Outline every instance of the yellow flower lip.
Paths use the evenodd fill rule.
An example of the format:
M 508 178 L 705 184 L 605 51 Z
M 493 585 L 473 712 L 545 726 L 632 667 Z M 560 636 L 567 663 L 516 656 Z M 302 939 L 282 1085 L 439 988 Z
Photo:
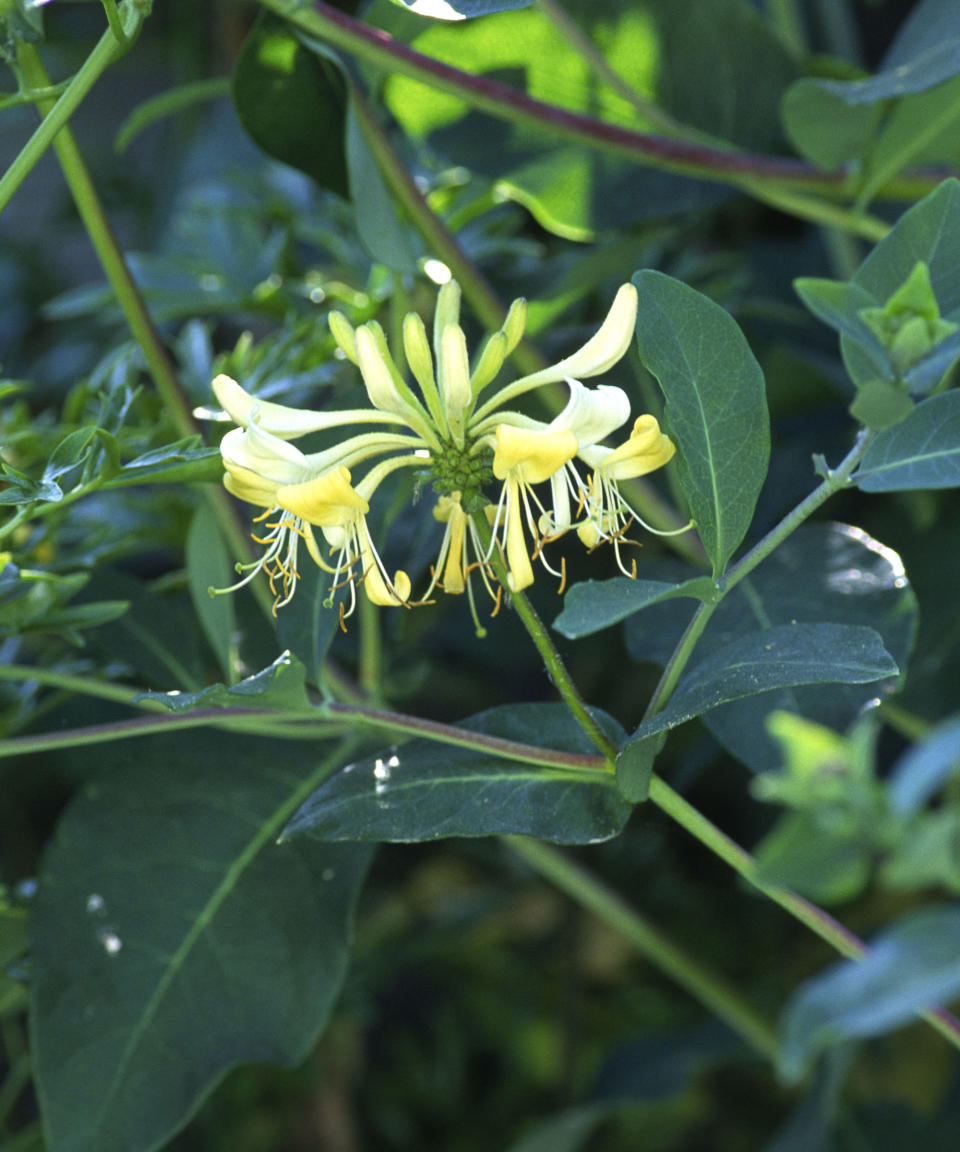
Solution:
M 493 463 L 493 472 L 497 479 L 504 480 L 512 474 L 525 484 L 535 484 L 549 479 L 576 455 L 578 447 L 576 436 L 569 430 L 536 429 L 532 430 L 518 428 L 503 423 L 496 428 L 496 447 Z
M 597 466 L 602 472 L 616 480 L 630 479 L 645 475 L 663 466 L 674 456 L 676 449 L 672 440 L 660 431 L 658 420 L 651 415 L 642 415 L 636 419 L 630 437 L 622 444 L 603 456 Z
M 340 466 L 323 475 L 301 483 L 278 488 L 276 501 L 277 505 L 308 523 L 324 528 L 344 527 L 369 512 L 369 503 L 350 485 L 351 475 L 346 467 Z

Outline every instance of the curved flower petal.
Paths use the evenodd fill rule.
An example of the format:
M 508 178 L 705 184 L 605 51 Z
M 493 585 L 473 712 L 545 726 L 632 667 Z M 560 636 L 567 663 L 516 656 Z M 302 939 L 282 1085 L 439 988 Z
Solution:
M 341 466 L 325 474 L 302 483 L 285 486 L 279 489 L 277 495 L 277 504 L 301 519 L 325 529 L 345 526 L 354 522 L 358 515 L 363 516 L 369 511 L 369 503 L 350 485 L 350 471 L 345 467 Z
M 570 397 L 563 411 L 549 423 L 549 428 L 556 430 L 569 430 L 573 432 L 581 449 L 603 440 L 627 421 L 630 415 L 630 402 L 625 392 L 617 386 L 600 385 L 590 390 L 575 378 L 567 377 L 566 382 L 570 389 Z
M 626 352 L 635 331 L 638 298 L 636 288 L 628 282 L 619 289 L 609 312 L 599 330 L 579 350 L 556 364 L 521 378 L 497 392 L 475 415 L 480 419 L 513 398 L 533 388 L 570 378 L 580 379 L 602 374 L 619 361 Z
M 597 449 L 584 451 L 583 458 L 610 479 L 623 480 L 645 475 L 664 465 L 674 456 L 676 449 L 671 439 L 660 431 L 658 421 L 651 415 L 642 415 L 636 419 L 630 436 L 627 441 L 612 450 Z
M 230 419 L 244 428 L 250 424 L 255 411 L 261 428 L 284 440 L 290 440 L 316 431 L 358 423 L 388 423 L 403 424 L 404 420 L 395 413 L 356 409 L 325 412 L 297 409 L 250 396 L 238 383 L 222 373 L 213 380 L 212 387 L 216 398 Z
M 527 485 L 541 482 L 548 479 L 576 455 L 578 445 L 575 435 L 570 430 L 526 430 L 507 425 L 499 425 L 496 430 L 496 447 L 493 463 L 493 472 L 497 479 L 504 480 L 511 474 Z

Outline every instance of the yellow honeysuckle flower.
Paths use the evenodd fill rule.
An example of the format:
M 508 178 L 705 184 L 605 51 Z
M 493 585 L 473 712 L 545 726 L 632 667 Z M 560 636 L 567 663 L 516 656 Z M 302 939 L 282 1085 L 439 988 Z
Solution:
M 568 429 L 525 430 L 504 424 L 497 426 L 493 471 L 496 478 L 504 482 L 493 524 L 493 540 L 502 544 L 508 567 L 508 582 L 511 591 L 519 591 L 531 584 L 534 578 L 524 536 L 521 502 L 529 530 L 536 540 L 540 538 L 539 525 L 544 517 L 550 517 L 531 486 L 552 478 L 576 455 L 578 444 L 574 433 Z M 531 502 L 538 508 L 540 515 L 534 518 Z M 548 569 L 542 551 L 538 546 L 537 551 Z
M 334 576 L 334 587 L 338 585 L 341 574 L 347 574 L 351 592 L 350 608 L 342 614 L 347 617 L 353 610 L 355 585 L 361 582 L 370 601 L 383 606 L 406 604 L 411 592 L 409 577 L 399 570 L 391 581 L 373 543 L 366 520 L 369 504 L 363 494 L 351 485 L 351 475 L 346 467 L 341 466 L 308 481 L 280 488 L 277 497 L 278 505 L 305 525 L 304 535 L 312 557 L 320 567 Z M 332 551 L 338 552 L 336 564 L 331 566 L 323 559 L 310 525 L 319 527 Z M 359 562 L 360 574 L 356 576 L 352 570 Z
M 612 450 L 601 443 L 630 419 L 630 400 L 620 388 L 605 385 L 589 388 L 581 380 L 605 372 L 624 355 L 634 331 L 638 295 L 632 285 L 622 285 L 601 327 L 580 349 L 550 367 L 506 383 L 481 403 L 523 335 L 527 303 L 515 300 L 501 328 L 487 339 L 472 365 L 460 319 L 460 289 L 452 280 L 438 294 L 431 338 L 421 317 L 410 313 L 402 325 L 403 351 L 419 393 L 401 377 L 381 327 L 373 321 L 354 327 L 343 314 L 330 313 L 330 329 L 345 358 L 359 368 L 370 407 L 312 412 L 258 399 L 227 375 L 216 376 L 212 389 L 227 418 L 237 425 L 221 442 L 226 488 L 237 497 L 265 510 L 259 543 L 267 550 L 258 562 L 240 568 L 246 575 L 237 588 L 265 570 L 276 595 L 275 609 L 288 602 L 296 585 L 298 540 L 303 539 L 314 562 L 333 575 L 334 590 L 349 586 L 349 616 L 360 583 L 373 603 L 397 606 L 425 603 L 437 588 L 454 595 L 466 592 L 479 631 L 470 575 L 478 571 L 488 593 L 499 604 L 494 555 L 502 556 L 508 590 L 518 592 L 533 582 L 533 558 L 557 575 L 542 553 L 546 544 L 574 526 L 589 546 L 607 539 L 617 548 L 632 515 L 620 495 L 616 482 L 659 468 L 675 451 L 653 417 L 639 417 L 627 442 Z M 391 579 L 372 539 L 367 518 L 375 492 L 386 476 L 402 467 L 418 470 L 417 492 L 427 480 L 438 494 L 433 515 L 445 527 L 426 594 L 411 601 L 411 581 L 402 569 Z M 515 399 L 536 388 L 565 380 L 570 392 L 565 408 L 547 424 L 509 406 Z M 306 455 L 288 441 L 314 433 L 327 438 L 327 446 Z M 339 426 L 374 425 L 338 441 L 331 439 Z M 578 460 L 591 469 L 589 484 L 580 476 Z M 549 483 L 550 498 L 541 498 L 536 488 Z M 572 509 L 585 512 L 583 521 L 575 525 Z M 355 484 L 350 470 L 365 469 Z M 499 497 L 490 493 L 499 481 Z
M 660 430 L 658 421 L 652 415 L 643 415 L 636 419 L 629 439 L 614 450 L 595 445 L 583 452 L 583 458 L 594 468 L 584 502 L 587 519 L 578 526 L 578 536 L 587 547 L 592 548 L 603 541 L 611 541 L 614 546 L 617 564 L 626 575 L 633 576 L 633 567 L 628 571 L 622 562 L 619 546 L 635 514 L 624 501 L 619 491 L 618 481 L 643 476 L 667 463 L 675 454 L 675 444 Z M 649 531 L 656 531 L 648 525 L 644 525 Z

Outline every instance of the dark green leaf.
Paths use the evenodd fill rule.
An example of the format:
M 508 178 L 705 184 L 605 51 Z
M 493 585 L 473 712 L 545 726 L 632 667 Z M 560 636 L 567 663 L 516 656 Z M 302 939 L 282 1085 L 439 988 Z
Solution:
M 927 737 L 901 756 L 892 770 L 889 782 L 889 798 L 892 810 L 899 815 L 906 816 L 918 811 L 938 792 L 960 767 L 960 716 L 954 716 L 938 725 Z
M 198 437 L 191 437 L 142 455 L 124 465 L 119 474 L 110 478 L 105 487 L 113 488 L 142 483 L 173 483 L 218 481 L 222 477 L 223 467 L 219 449 L 204 447 Z
M 801 987 L 791 1000 L 784 1015 L 781 1072 L 791 1081 L 798 1080 L 821 1051 L 850 1039 L 883 1034 L 909 1021 L 918 1010 L 928 1008 L 960 992 L 960 908 L 943 906 L 915 912 L 871 943 L 870 952 L 862 961 L 844 961 Z
M 553 628 L 569 639 L 576 639 L 596 632 L 616 624 L 649 605 L 678 597 L 686 597 L 708 602 L 717 594 L 713 582 L 708 577 L 698 577 L 676 584 L 659 581 L 615 577 L 606 581 L 585 581 L 575 585 L 566 593 L 563 610 L 554 621 Z
M 304 667 L 307 681 L 316 686 L 321 686 L 323 663 L 339 624 L 338 608 L 325 603 L 330 595 L 331 576 L 311 562 L 303 568 L 295 595 L 290 603 L 279 609 L 277 615 L 277 643 L 291 652 Z
M 69 433 L 55 448 L 45 468 L 43 478 L 43 482 L 54 482 L 81 464 L 95 442 L 96 436 L 96 429 L 92 427 L 84 427 Z
M 148 692 L 137 698 L 160 702 L 172 712 L 181 713 L 200 708 L 254 707 L 288 711 L 308 711 L 311 707 L 305 689 L 305 668 L 290 652 L 285 652 L 267 668 L 228 687 L 222 684 L 212 685 L 198 692 Z
M 781 688 L 820 683 L 870 683 L 899 673 L 895 661 L 884 648 L 880 636 L 870 628 L 854 625 L 820 623 L 779 625 L 739 637 L 699 660 L 684 674 L 665 709 L 640 725 L 633 738 L 641 738 L 664 731 L 729 701 Z
M 917 624 L 917 602 L 897 555 L 861 531 L 843 524 L 815 523 L 801 527 L 720 603 L 695 650 L 698 660 L 739 636 L 775 625 L 829 621 L 869 626 L 881 634 L 885 648 L 902 668 L 907 664 Z M 756 772 L 775 768 L 782 762 L 780 751 L 766 730 L 766 716 L 775 709 L 790 711 L 840 732 L 846 729 L 871 699 L 888 694 L 897 686 L 895 680 L 867 686 L 843 685 L 798 687 L 740 700 L 707 713 L 704 722 L 730 751 Z M 627 623 L 627 644 L 635 658 L 665 663 L 690 616 L 690 609 L 677 600 L 636 614 Z
M 901 423 L 880 432 L 868 448 L 854 478 L 856 485 L 868 492 L 943 488 L 960 486 L 960 391 L 953 390 L 923 400 Z
M 348 189 L 344 143 L 346 99 L 345 83 L 337 65 L 303 45 L 282 21 L 261 11 L 239 54 L 233 76 L 233 98 L 239 117 L 249 135 L 266 153 L 310 175 L 319 185 L 345 197 Z
M 659 381 L 665 397 L 665 420 L 678 447 L 677 462 L 681 483 L 702 540 L 719 576 L 749 528 L 757 498 L 766 475 L 769 456 L 769 426 L 763 374 L 738 325 L 723 308 L 688 286 L 660 272 L 640 271 L 633 279 L 639 293 L 637 332 L 641 362 Z
M 369 859 L 366 847 L 304 841 L 278 848 L 275 837 L 298 804 L 339 761 L 337 753 L 318 763 L 316 745 L 285 745 L 282 757 L 270 742 L 220 733 L 193 733 L 110 747 L 114 770 L 98 776 L 69 807 L 44 858 L 34 916 L 32 1030 L 39 1096 L 49 1148 L 64 1152 L 147 1152 L 165 1143 L 230 1067 L 247 1060 L 295 1064 L 306 1057 L 328 1017 L 344 975 L 353 906 Z
M 609 772 L 587 769 L 558 769 L 493 755 L 482 748 L 468 749 L 419 739 L 353 763 L 323 784 L 298 811 L 284 832 L 285 838 L 307 833 L 326 839 L 402 842 L 508 834 L 530 835 L 555 843 L 592 843 L 613 837 L 621 831 L 631 811 Z M 522 704 L 493 709 L 461 723 L 464 729 L 541 746 L 548 733 L 550 747 L 564 751 L 597 754 L 563 704 Z M 618 741 L 623 734 L 614 721 L 599 716 Z
M 221 671 L 228 682 L 233 682 L 238 662 L 236 613 L 233 597 L 229 595 L 211 596 L 210 588 L 226 589 L 236 578 L 214 511 L 208 502 L 203 501 L 198 507 L 191 521 L 186 543 L 186 561 L 189 586 L 195 611 L 206 636 L 218 660 Z
M 346 116 L 346 156 L 349 179 L 350 198 L 354 207 L 358 232 L 364 247 L 375 261 L 401 273 L 416 273 L 418 251 L 411 228 L 399 213 L 395 198 L 391 195 L 360 126 L 351 103 Z
M 796 82 L 783 100 L 783 120 L 789 136 L 799 151 L 821 167 L 831 168 L 862 157 L 864 172 L 863 196 L 866 200 L 887 178 L 910 162 L 932 162 L 952 159 L 960 142 L 956 130 L 958 85 L 960 29 L 953 0 L 927 0 L 917 7 L 902 27 L 876 76 L 846 80 L 807 78 Z

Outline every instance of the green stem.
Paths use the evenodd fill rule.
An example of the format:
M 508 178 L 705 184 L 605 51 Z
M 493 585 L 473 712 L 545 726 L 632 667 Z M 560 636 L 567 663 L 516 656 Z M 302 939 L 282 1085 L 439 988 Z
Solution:
M 851 194 L 852 182 L 848 174 L 823 172 L 802 160 L 754 154 L 643 133 L 533 99 L 523 92 L 483 76 L 476 76 L 423 54 L 317 0 L 309 7 L 297 0 L 259 0 L 262 6 L 289 20 L 297 28 L 378 67 L 388 73 L 406 76 L 466 100 L 473 108 L 597 150 L 628 157 L 644 165 L 732 184 L 755 180 L 779 190 L 804 189 L 842 200 Z M 943 180 L 943 172 L 904 173 L 886 183 L 881 194 L 892 199 L 919 199 Z
M 781 907 L 845 957 L 858 960 L 865 957 L 869 950 L 861 940 L 827 913 L 788 888 L 761 880 L 755 859 L 744 849 L 721 831 L 660 778 L 654 775 L 651 780 L 649 796 L 651 801 L 676 823 L 727 864 L 754 888 Z M 956 1048 L 960 1048 L 960 1022 L 943 1009 L 935 1008 L 917 1012 Z
M 351 83 L 351 97 L 358 123 L 389 188 L 433 254 L 446 265 L 460 285 L 471 307 L 484 326 L 492 331 L 500 327 L 506 315 L 506 310 L 489 284 L 466 254 L 440 217 L 432 210 L 390 141 L 358 85 Z M 531 374 L 542 369 L 546 363 L 528 343 L 522 341 L 513 352 L 513 359 L 524 374 Z
M 713 602 L 699 605 L 667 664 L 645 714 L 644 720 L 660 711 L 666 705 L 706 626 L 723 597 L 753 570 L 791 534 L 835 493 L 848 485 L 850 478 L 868 446 L 873 434 L 865 428 L 859 432 L 854 445 L 835 470 L 827 470 L 823 482 L 785 517 L 736 564 L 717 580 L 718 598 Z
M 826 470 L 823 482 L 798 505 L 720 579 L 721 590 L 724 595 L 750 573 L 772 552 L 807 519 L 837 492 L 848 486 L 852 475 L 874 435 L 869 429 L 862 428 L 858 433 L 855 443 L 847 455 L 835 469 Z
M 633 945 L 643 957 L 723 1021 L 763 1057 L 775 1061 L 778 1054 L 778 1042 L 774 1028 L 722 978 L 678 947 L 620 897 L 550 845 L 532 839 L 509 836 L 501 838 L 506 845 L 558 888 L 594 914 Z
M 544 662 L 551 680 L 566 705 L 586 735 L 606 759 L 612 771 L 618 750 L 617 746 L 602 729 L 582 698 L 559 653 L 553 644 L 546 629 L 526 595 L 522 592 L 512 593 L 512 605 Z M 505 567 L 501 579 L 506 580 Z
M 608 771 L 613 771 L 618 750 L 616 745 L 601 728 L 583 700 L 572 678 L 541 620 L 523 591 L 510 593 L 511 603 L 535 647 L 543 659 L 552 682 L 578 724 L 606 760 Z M 507 566 L 499 548 L 494 546 L 490 559 L 504 593 L 509 587 Z M 483 516 L 475 516 L 473 521 L 485 550 L 489 552 L 493 539 L 491 527 Z
M 44 686 L 111 701 L 125 705 L 166 712 L 162 704 L 152 701 L 135 702 L 134 698 L 143 690 L 132 687 L 95 679 L 89 676 L 68 674 L 51 669 L 20 665 L 0 665 L 0 680 L 27 682 L 33 681 Z
M 0 180 L 0 213 L 4 208 L 80 104 L 106 68 L 122 55 L 129 41 L 137 35 L 146 15 L 137 3 L 127 3 L 123 16 L 124 42 L 119 44 L 112 29 L 108 28 L 82 66 L 31 137 Z M 31 50 L 25 54 L 29 60 L 31 54 L 38 59 L 35 49 L 21 41 L 17 46 L 17 59 L 30 88 L 40 90 L 51 87 L 49 80 L 43 70 L 32 79 L 23 65 L 24 47 Z

